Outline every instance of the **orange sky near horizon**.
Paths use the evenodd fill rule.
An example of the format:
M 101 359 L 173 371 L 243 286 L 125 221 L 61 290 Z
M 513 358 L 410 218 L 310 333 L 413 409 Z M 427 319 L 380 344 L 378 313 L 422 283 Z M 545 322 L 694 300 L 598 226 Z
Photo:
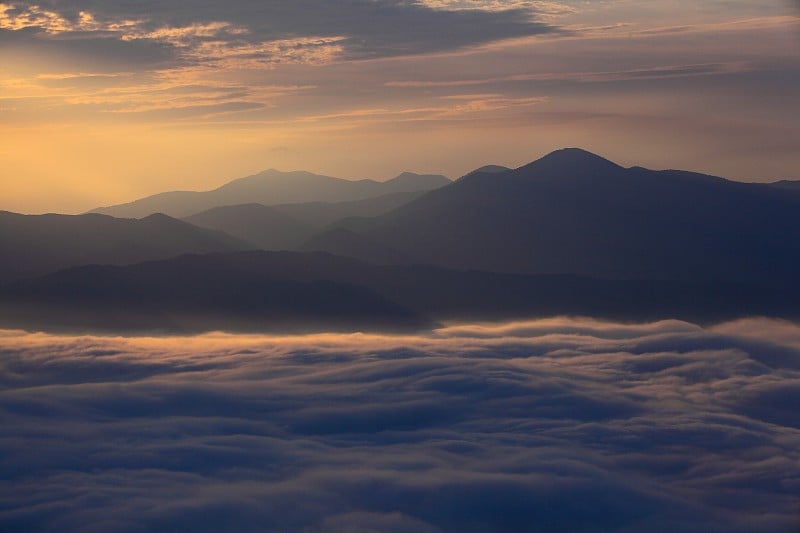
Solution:
M 165 1 L 151 12 L 118 0 L 102 3 L 75 0 L 68 9 L 56 1 L 0 3 L 0 209 L 30 213 L 53 212 L 75 213 L 167 190 L 203 190 L 264 169 L 305 170 L 347 178 L 387 179 L 405 170 L 459 176 L 485 163 L 519 166 L 559 147 L 581 146 L 623 164 L 690 169 L 748 181 L 800 179 L 800 35 L 797 9 L 791 2 L 622 0 L 604 2 L 497 0 L 358 0 L 337 6 L 317 0 L 297 2 L 200 1 L 192 10 L 176 0 Z

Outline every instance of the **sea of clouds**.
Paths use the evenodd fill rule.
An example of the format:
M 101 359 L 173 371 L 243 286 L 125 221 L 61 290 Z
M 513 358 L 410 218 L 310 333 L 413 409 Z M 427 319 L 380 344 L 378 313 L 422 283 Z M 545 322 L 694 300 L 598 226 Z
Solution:
M 421 336 L 333 335 L 278 337 L 215 334 L 182 338 L 69 337 L 11 331 L 0 332 L 0 530 L 109 531 L 197 530 L 374 531 L 797 531 L 800 526 L 800 325 L 756 318 L 705 328 L 679 321 L 632 325 L 577 319 L 551 319 L 495 325 L 455 325 Z

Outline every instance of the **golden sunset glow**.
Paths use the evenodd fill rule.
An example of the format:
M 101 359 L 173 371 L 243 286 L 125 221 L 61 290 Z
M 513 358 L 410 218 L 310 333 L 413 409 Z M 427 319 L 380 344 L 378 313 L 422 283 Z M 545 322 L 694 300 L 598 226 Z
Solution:
M 514 167 L 562 145 L 580 145 L 632 163 L 681 166 L 741 179 L 797 179 L 796 125 L 799 39 L 796 13 L 790 2 L 517 2 L 450 1 L 390 2 L 384 7 L 302 6 L 204 3 L 197 11 L 171 1 L 154 10 L 109 3 L 66 8 L 57 2 L 8 2 L 0 5 L 0 128 L 4 209 L 28 212 L 77 212 L 170 189 L 202 190 L 266 168 L 303 169 L 342 177 L 386 179 L 404 170 L 443 173 L 454 178 L 488 161 Z

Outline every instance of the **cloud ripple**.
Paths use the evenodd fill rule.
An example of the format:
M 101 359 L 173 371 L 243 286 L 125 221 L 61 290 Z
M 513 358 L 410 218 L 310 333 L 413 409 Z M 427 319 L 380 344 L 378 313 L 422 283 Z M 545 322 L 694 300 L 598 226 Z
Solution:
M 247 530 L 470 531 L 505 530 L 792 531 L 800 522 L 800 326 L 754 319 L 705 329 L 679 321 L 631 325 L 571 319 L 554 319 L 523 323 L 452 326 L 426 336 L 328 335 L 273 337 L 215 334 L 189 338 L 64 337 L 8 331 L 0 333 L 0 528 L 4 530 Z

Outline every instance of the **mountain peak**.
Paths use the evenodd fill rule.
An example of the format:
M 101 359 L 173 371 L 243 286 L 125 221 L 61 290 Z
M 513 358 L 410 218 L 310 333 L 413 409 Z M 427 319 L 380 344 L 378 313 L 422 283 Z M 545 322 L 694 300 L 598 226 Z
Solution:
M 553 170 L 576 171 L 584 172 L 593 170 L 612 169 L 619 169 L 623 168 L 611 161 L 588 151 L 578 148 L 564 148 L 552 152 L 526 166 L 536 166 L 544 169 Z
M 386 181 L 386 183 L 396 183 L 400 182 L 411 183 L 429 183 L 433 182 L 440 183 L 449 182 L 450 180 L 444 176 L 431 174 L 421 174 L 405 171 L 395 177 Z
M 168 223 L 177 222 L 178 220 L 165 214 L 161 212 L 157 212 L 141 218 L 140 220 L 155 223 Z
M 420 174 L 413 172 L 408 171 L 404 171 L 395 177 L 388 180 L 388 181 L 414 178 L 418 176 L 420 176 Z
M 411 172 L 403 172 L 397 176 L 382 183 L 383 187 L 389 192 L 404 192 L 428 190 L 437 189 L 452 182 L 448 178 L 442 175 L 426 174 L 419 174 Z
M 491 174 L 489 175 L 500 174 L 512 170 L 510 168 L 498 165 L 486 165 L 471 171 L 466 174 L 456 181 L 460 181 L 477 175 Z
M 472 171 L 471 173 L 499 173 L 506 172 L 512 169 L 507 167 L 499 165 L 489 164 L 491 165 L 486 165 Z

